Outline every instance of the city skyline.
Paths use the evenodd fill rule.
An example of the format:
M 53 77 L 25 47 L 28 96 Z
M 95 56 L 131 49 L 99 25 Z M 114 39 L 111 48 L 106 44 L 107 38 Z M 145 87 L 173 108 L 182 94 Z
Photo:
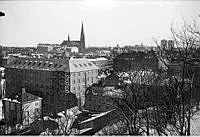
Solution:
M 81 31 L 81 23 L 83 22 L 84 26 L 86 46 L 116 46 L 118 43 L 120 46 L 129 45 L 140 44 L 142 43 L 149 46 L 154 45 L 153 38 L 168 39 L 170 38 L 170 25 L 173 23 L 178 26 L 183 22 L 183 18 L 189 21 L 193 21 L 200 13 L 200 9 L 197 8 L 200 6 L 200 1 L 142 1 L 102 0 L 104 1 L 96 0 L 79 0 L 75 1 L 10 1 L 0 1 L 0 7 L 2 12 L 6 13 L 6 16 L 0 18 L 0 45 L 7 46 L 37 46 L 38 43 L 53 43 L 60 44 L 63 40 L 67 40 L 68 34 L 70 35 L 70 39 L 79 40 Z

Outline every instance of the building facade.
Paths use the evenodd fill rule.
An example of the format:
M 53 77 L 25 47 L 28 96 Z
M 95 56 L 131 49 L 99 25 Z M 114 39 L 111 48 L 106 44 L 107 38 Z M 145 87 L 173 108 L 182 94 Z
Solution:
M 90 86 L 94 83 L 96 83 L 98 79 L 97 80 L 98 72 L 99 68 L 94 64 L 86 59 L 71 59 L 69 60 L 70 72 L 70 91 L 75 94 L 76 94 L 77 98 L 80 98 L 80 102 L 81 106 L 83 106 L 85 102 L 85 92 L 86 88 Z
M 43 54 L 45 54 L 51 51 L 52 49 L 53 51 L 53 46 L 55 45 L 51 44 L 43 44 L 39 43 L 37 46 L 37 49 L 38 53 Z
M 68 60 L 54 59 L 47 59 L 25 58 L 18 58 L 7 65 L 5 70 L 6 88 L 6 97 L 10 97 L 21 96 L 21 92 L 22 88 L 25 88 L 27 92 L 38 96 L 42 98 L 43 98 L 42 105 L 42 107 L 44 114 L 53 113 L 55 113 L 65 109 L 70 108 L 76 105 L 78 103 L 74 94 L 70 93 L 70 79 L 69 64 Z
M 21 89 L 25 88 L 27 92 L 38 96 L 43 98 L 42 107 L 44 114 L 55 113 L 71 108 L 78 105 L 82 106 L 84 103 L 85 89 L 90 85 L 97 82 L 98 71 L 98 67 L 93 64 L 85 59 L 74 59 L 70 60 L 64 59 L 45 59 L 39 58 L 41 59 L 31 58 L 18 58 L 12 62 L 7 65 L 5 70 L 6 88 L 6 97 L 10 97 L 21 96 Z M 81 102 L 77 104 L 77 99 Z
M 149 52 L 137 52 L 127 53 L 123 53 L 117 56 L 113 61 L 113 67 L 114 71 L 119 72 L 137 71 L 142 70 L 140 69 L 146 70 L 150 70 L 157 71 L 158 69 L 158 58 L 156 52 L 152 51 L 147 51 Z
M 162 51 L 163 49 L 168 50 L 169 50 L 173 48 L 174 48 L 174 41 L 172 40 L 167 40 L 163 39 L 162 41 L 161 39 L 161 47 Z
M 19 124 L 23 126 L 28 126 L 37 119 L 40 118 L 41 118 L 41 114 L 42 98 L 39 97 L 26 92 L 24 87 L 22 90 L 21 102 L 17 101 L 20 99 L 5 98 L 3 99 L 3 103 L 4 117 L 8 124 L 8 125 L 12 127 L 16 125 L 17 124 Z

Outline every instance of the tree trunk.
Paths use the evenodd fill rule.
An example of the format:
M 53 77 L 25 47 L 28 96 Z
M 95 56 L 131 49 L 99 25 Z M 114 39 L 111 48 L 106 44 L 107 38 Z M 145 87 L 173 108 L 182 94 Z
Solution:
M 148 113 L 148 109 L 146 109 L 146 117 L 147 127 L 146 125 L 147 131 L 147 136 L 151 135 L 150 134 L 149 131 L 149 120 Z

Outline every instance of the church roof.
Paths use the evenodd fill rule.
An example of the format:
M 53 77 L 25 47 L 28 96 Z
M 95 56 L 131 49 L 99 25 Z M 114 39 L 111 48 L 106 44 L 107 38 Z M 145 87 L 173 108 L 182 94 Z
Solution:
M 61 44 L 61 45 L 65 45 L 69 47 L 80 47 L 80 41 L 70 41 L 64 40 Z

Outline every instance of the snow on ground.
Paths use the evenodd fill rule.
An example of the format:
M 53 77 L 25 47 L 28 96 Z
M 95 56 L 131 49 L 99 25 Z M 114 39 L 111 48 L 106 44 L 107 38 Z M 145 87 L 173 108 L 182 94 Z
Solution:
M 196 136 L 198 135 L 199 137 L 200 133 L 200 111 L 198 111 L 191 119 L 191 135 Z

